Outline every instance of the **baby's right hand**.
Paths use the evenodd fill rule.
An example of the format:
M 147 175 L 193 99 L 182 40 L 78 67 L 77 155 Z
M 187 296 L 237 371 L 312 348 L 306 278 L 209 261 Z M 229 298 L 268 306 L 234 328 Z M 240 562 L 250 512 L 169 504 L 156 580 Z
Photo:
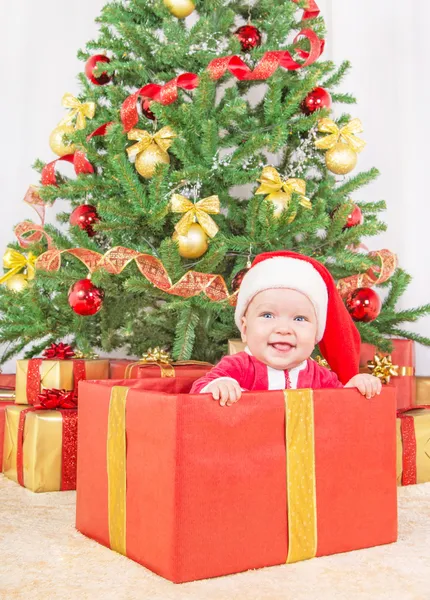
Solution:
M 230 406 L 238 401 L 241 397 L 242 391 L 237 381 L 230 379 L 224 379 L 220 380 L 215 380 L 206 387 L 205 393 L 211 393 L 215 400 L 219 400 L 221 406 Z

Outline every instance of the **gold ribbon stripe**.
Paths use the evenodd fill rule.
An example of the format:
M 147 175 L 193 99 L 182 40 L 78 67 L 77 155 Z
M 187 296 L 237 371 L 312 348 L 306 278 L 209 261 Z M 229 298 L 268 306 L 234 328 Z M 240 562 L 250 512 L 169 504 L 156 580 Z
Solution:
M 284 390 L 286 422 L 287 487 L 288 521 L 288 532 L 289 538 L 287 564 L 315 557 L 317 549 L 316 479 L 315 474 L 314 414 L 313 405 L 313 390 L 307 389 L 303 390 Z
M 126 401 L 129 387 L 114 386 L 111 392 L 108 421 L 107 456 L 108 491 L 108 516 L 110 545 L 111 549 L 126 556 Z

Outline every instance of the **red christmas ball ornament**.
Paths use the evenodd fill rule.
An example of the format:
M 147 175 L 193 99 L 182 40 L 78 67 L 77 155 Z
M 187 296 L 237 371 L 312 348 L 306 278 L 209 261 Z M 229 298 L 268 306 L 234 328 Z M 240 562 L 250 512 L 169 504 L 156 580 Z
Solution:
M 354 205 L 352 210 L 350 214 L 349 213 L 345 227 L 346 228 L 350 228 L 355 226 L 360 225 L 363 223 L 363 215 L 361 209 L 356 205 Z
M 91 280 L 86 278 L 78 281 L 69 289 L 68 303 L 75 313 L 82 316 L 88 316 L 96 314 L 101 309 L 103 304 L 104 292 L 101 288 L 95 287 Z
M 152 120 L 156 120 L 156 117 L 152 111 L 150 110 L 151 102 L 148 98 L 144 98 L 142 101 L 141 105 L 142 113 L 147 119 Z
M 99 54 L 93 56 L 88 59 L 85 65 L 85 73 L 88 79 L 95 85 L 104 85 L 110 82 L 112 78 L 106 72 L 102 72 L 98 77 L 94 76 L 93 72 L 95 68 L 99 62 L 108 63 L 110 62 L 110 59 L 104 55 Z
M 238 39 L 244 52 L 247 52 L 261 45 L 262 37 L 260 32 L 257 27 L 249 24 L 240 27 L 236 30 L 234 34 Z
M 356 321 L 365 322 L 370 322 L 376 319 L 379 315 L 381 310 L 382 304 L 380 297 L 372 288 L 358 288 L 347 296 L 345 303 L 348 311 L 353 319 Z
M 78 226 L 82 230 L 86 231 L 89 237 L 93 237 L 96 233 L 93 228 L 93 225 L 100 221 L 100 218 L 95 207 L 91 205 L 82 205 L 75 208 L 71 214 L 69 221 L 72 226 Z
M 245 268 L 237 272 L 232 281 L 232 288 L 233 292 L 234 292 L 238 291 L 242 283 L 244 277 L 249 270 L 249 268 Z
M 309 115 L 320 109 L 326 108 L 330 109 L 331 107 L 332 101 L 330 93 L 322 87 L 318 87 L 311 91 L 305 99 L 302 104 L 302 110 L 305 114 Z

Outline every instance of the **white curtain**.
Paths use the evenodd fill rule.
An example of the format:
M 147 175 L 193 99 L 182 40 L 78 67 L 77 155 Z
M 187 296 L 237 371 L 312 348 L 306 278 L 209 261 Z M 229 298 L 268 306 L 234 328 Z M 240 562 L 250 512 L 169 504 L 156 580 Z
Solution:
M 366 169 L 376 165 L 381 171 L 381 178 L 352 197 L 358 201 L 386 199 L 388 209 L 384 216 L 389 231 L 367 242 L 370 249 L 389 248 L 398 253 L 400 264 L 415 278 L 400 303 L 400 309 L 430 302 L 430 254 L 429 243 L 430 201 L 427 196 L 429 121 L 428 117 L 430 40 L 430 3 L 426 0 L 411 2 L 403 0 L 317 0 L 328 25 L 326 56 L 339 63 L 347 58 L 354 67 L 341 88 L 355 94 L 359 102 L 348 111 L 362 120 L 365 130 L 362 136 L 368 144 L 359 159 L 359 168 Z M 0 55 L 2 139 L 0 150 L 1 205 L 0 232 L 0 255 L 11 238 L 13 225 L 23 219 L 37 215 L 21 201 L 28 186 L 38 180 L 30 166 L 36 157 L 51 159 L 52 153 L 48 144 L 49 134 L 64 114 L 60 99 L 65 91 L 77 92 L 76 75 L 83 67 L 76 57 L 76 51 L 98 32 L 94 20 L 106 0 L 75 0 L 71 3 L 64 0 L 21 0 L 0 3 Z M 417 346 L 417 368 L 419 374 L 430 375 L 430 350 Z M 430 337 L 430 316 L 411 326 L 415 330 Z M 52 221 L 56 210 L 64 210 L 59 200 L 53 210 L 49 212 L 48 221 Z M 12 361 L 4 370 L 14 369 Z

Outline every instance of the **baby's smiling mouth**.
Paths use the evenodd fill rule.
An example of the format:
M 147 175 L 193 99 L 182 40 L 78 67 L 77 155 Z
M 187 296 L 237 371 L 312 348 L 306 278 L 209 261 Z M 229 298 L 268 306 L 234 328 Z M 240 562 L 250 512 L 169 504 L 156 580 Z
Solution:
M 290 351 L 295 348 L 295 346 L 289 343 L 285 342 L 272 342 L 274 343 L 269 343 L 269 346 L 280 352 L 284 352 L 285 353 Z

